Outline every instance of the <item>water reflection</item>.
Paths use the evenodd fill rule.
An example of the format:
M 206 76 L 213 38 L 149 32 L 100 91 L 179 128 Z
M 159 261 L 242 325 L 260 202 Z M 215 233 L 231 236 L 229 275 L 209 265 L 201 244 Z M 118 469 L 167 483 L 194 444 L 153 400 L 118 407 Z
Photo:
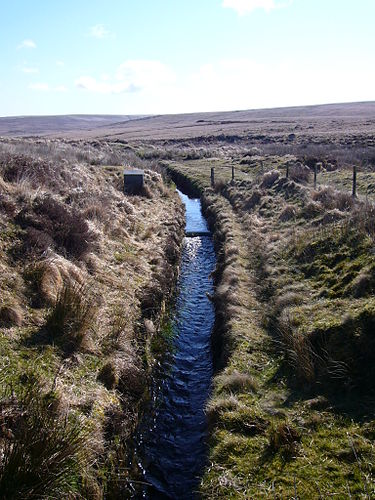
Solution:
M 190 198 L 186 195 L 179 191 L 178 192 L 183 203 L 184 203 L 186 211 L 186 225 L 185 230 L 188 232 L 199 232 L 208 231 L 207 223 L 204 217 L 202 216 L 200 199 Z
M 212 360 L 210 336 L 214 320 L 214 310 L 206 295 L 213 292 L 213 285 L 209 276 L 215 265 L 216 261 L 211 237 L 203 237 L 185 238 L 182 256 L 180 275 L 178 279 L 176 305 L 172 318 L 174 337 L 173 355 L 165 360 L 162 370 L 165 376 L 154 385 L 154 401 L 140 433 L 141 462 L 144 473 L 144 480 L 153 486 L 144 492 L 144 498 L 156 499 L 167 498 L 186 500 L 195 498 L 194 491 L 198 488 L 200 475 L 206 460 L 206 421 L 204 411 L 204 406 L 208 396 L 212 374 Z M 192 200 L 180 194 L 186 208 L 187 227 L 192 231 L 207 230 L 206 222 L 201 214 L 199 200 Z

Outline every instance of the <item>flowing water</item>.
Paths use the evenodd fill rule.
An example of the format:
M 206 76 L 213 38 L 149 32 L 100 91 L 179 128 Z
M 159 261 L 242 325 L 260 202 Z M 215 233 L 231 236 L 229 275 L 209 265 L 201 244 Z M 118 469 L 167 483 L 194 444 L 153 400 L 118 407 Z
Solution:
M 171 353 L 162 364 L 159 377 L 155 380 L 151 403 L 140 430 L 138 452 L 145 482 L 152 486 L 144 488 L 143 499 L 172 499 L 187 500 L 197 498 L 195 493 L 199 484 L 199 479 L 207 457 L 206 439 L 207 429 L 204 408 L 209 393 L 212 374 L 211 332 L 214 321 L 214 312 L 213 307 L 206 294 L 214 292 L 210 274 L 216 265 L 216 260 L 211 236 L 184 237 L 180 274 L 178 279 L 175 305 L 171 314 L 171 323 L 173 334 L 173 345 Z M 186 232 L 203 232 L 208 231 L 206 220 L 202 217 L 200 199 L 189 199 L 186 195 L 179 193 L 186 208 Z

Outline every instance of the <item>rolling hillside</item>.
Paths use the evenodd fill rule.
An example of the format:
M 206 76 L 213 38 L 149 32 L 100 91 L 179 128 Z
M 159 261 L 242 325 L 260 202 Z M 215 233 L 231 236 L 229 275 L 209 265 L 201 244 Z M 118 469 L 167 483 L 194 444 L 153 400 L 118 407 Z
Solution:
M 365 102 L 363 103 L 331 104 L 325 105 L 238 111 L 147 116 L 113 115 L 84 115 L 5 117 L 0 119 L 0 136 L 26 136 L 49 135 L 74 139 L 87 139 L 154 140 L 189 139 L 206 138 L 212 136 L 232 136 L 232 140 L 238 138 L 261 139 L 263 135 L 279 138 L 292 133 L 298 136 L 327 136 L 347 134 L 372 134 L 375 123 L 375 102 Z

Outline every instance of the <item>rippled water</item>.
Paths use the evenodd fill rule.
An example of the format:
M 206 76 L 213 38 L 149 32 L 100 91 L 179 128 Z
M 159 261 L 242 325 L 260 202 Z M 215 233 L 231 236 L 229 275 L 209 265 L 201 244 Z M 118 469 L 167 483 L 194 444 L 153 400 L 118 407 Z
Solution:
M 208 231 L 208 228 L 206 220 L 202 215 L 201 208 L 201 204 L 200 199 L 194 198 L 190 198 L 186 195 L 179 191 L 178 191 L 183 203 L 184 203 L 186 212 L 186 225 L 185 230 L 188 232 L 195 232 Z
M 178 279 L 176 305 L 171 319 L 174 336 L 172 355 L 165 360 L 161 372 L 165 375 L 155 384 L 152 406 L 149 410 L 141 427 L 139 452 L 141 464 L 144 474 L 144 481 L 152 485 L 144 491 L 143 498 L 155 499 L 168 498 L 186 500 L 196 498 L 194 492 L 199 484 L 199 478 L 206 460 L 206 422 L 203 409 L 208 396 L 212 374 L 212 360 L 210 336 L 214 321 L 213 308 L 205 293 L 213 293 L 213 285 L 209 275 L 214 268 L 216 260 L 211 236 L 184 238 L 180 275 Z M 180 192 L 181 197 L 186 207 L 186 231 L 202 231 L 207 230 L 206 222 L 201 213 L 200 200 L 191 200 Z

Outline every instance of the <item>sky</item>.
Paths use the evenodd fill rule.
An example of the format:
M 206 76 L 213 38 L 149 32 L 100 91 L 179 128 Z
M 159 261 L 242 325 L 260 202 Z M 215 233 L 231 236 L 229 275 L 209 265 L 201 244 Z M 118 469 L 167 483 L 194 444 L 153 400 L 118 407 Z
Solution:
M 208 111 L 219 111 L 375 100 L 375 0 L 58 0 L 0 0 L 0 116 L 74 114 L 157 114 Z

